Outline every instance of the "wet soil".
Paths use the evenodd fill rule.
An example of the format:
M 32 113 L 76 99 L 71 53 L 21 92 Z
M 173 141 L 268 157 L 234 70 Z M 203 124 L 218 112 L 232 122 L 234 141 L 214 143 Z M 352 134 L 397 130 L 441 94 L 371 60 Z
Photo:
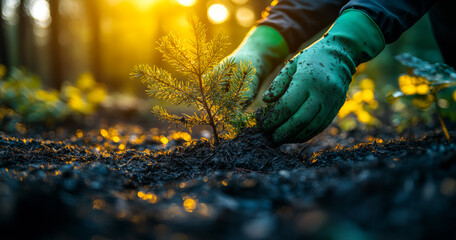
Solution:
M 406 139 L 382 133 L 375 138 L 360 132 L 330 134 L 325 132 L 306 144 L 275 146 L 257 129 L 246 129 L 236 138 L 214 147 L 208 140 L 188 141 L 166 135 L 170 142 L 165 146 L 160 141 L 162 133 L 132 125 L 122 124 L 106 128 L 105 136 L 99 127 L 78 132 L 35 134 L 32 138 L 0 134 L 0 229 L 3 239 L 31 238 L 36 239 L 456 239 L 456 141 L 446 141 L 442 134 L 426 133 L 427 137 Z

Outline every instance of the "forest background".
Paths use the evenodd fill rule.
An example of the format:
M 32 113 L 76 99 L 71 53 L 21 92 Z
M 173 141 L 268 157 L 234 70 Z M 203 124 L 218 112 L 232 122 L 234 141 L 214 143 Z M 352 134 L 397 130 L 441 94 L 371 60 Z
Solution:
M 226 54 L 230 53 L 241 41 L 252 25 L 266 13 L 264 9 L 275 1 L 261 0 L 216 0 L 210 1 L 190 0 L 20 0 L 0 0 L 0 63 L 5 69 L 22 68 L 36 75 L 42 80 L 45 87 L 59 89 L 66 82 L 74 83 L 83 74 L 91 74 L 96 81 L 104 84 L 109 93 L 118 92 L 139 97 L 145 97 L 144 88 L 139 82 L 128 80 L 128 74 L 135 65 L 140 63 L 166 67 L 161 61 L 156 42 L 160 37 L 172 31 L 185 37 L 190 29 L 186 20 L 188 15 L 196 15 L 208 26 L 208 34 L 222 33 L 228 35 L 231 44 Z M 441 62 L 442 58 L 434 39 L 428 18 L 425 16 L 396 42 L 387 46 L 386 50 L 366 66 L 364 72 L 367 77 L 375 80 L 378 92 L 384 93 L 397 88 L 397 76 L 404 71 L 393 56 L 405 51 L 431 62 Z

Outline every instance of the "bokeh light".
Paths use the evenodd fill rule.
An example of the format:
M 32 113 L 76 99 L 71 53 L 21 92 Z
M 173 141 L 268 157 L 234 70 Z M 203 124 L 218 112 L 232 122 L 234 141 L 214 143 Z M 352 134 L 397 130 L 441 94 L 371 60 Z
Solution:
M 80 1 L 70 0 L 60 0 L 59 5 L 59 14 L 65 16 L 67 16 L 73 18 L 77 18 L 81 16 L 84 12 L 84 6 Z
M 227 7 L 225 5 L 217 3 L 212 5 L 208 8 L 208 16 L 211 23 L 218 24 L 225 22 L 228 19 L 229 15 L 229 11 Z
M 18 17 L 16 9 L 19 6 L 20 2 L 21 1 L 15 0 L 3 0 L 3 5 L 1 11 L 1 17 L 6 20 L 10 22 L 12 24 L 16 24 Z
M 189 7 L 195 5 L 196 1 L 197 0 L 177 0 L 179 4 L 183 5 L 184 6 Z
M 193 212 L 196 208 L 196 201 L 194 200 L 195 199 L 189 198 L 185 200 L 183 204 L 184 209 L 188 212 Z
M 163 136 L 160 138 L 160 142 L 165 145 L 169 143 L 169 139 L 167 137 Z
M 35 0 L 30 2 L 29 12 L 32 17 L 35 21 L 38 26 L 44 28 L 48 28 L 51 23 L 51 18 L 50 13 L 49 4 L 47 1 L 43 0 Z
M 255 21 L 255 14 L 251 8 L 246 7 L 242 7 L 236 10 L 236 20 L 238 24 L 244 27 L 249 27 L 253 25 Z

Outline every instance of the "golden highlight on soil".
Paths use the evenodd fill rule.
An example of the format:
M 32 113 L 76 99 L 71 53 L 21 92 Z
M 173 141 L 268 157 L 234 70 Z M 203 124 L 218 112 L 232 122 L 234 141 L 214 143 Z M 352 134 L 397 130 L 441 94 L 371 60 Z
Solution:
M 146 91 L 148 95 L 174 104 L 186 104 L 199 110 L 192 115 L 185 114 L 181 116 L 169 113 L 166 109 L 157 105 L 152 110 L 161 120 L 170 122 L 172 124 L 186 126 L 189 130 L 196 125 L 208 125 L 212 127 L 215 143 L 219 143 L 220 138 L 232 138 L 243 127 L 248 127 L 254 125 L 253 114 L 245 111 L 244 105 L 247 100 L 251 82 L 255 71 L 250 62 L 242 62 L 238 63 L 233 59 L 222 60 L 224 56 L 224 51 L 228 45 L 226 36 L 218 35 L 211 40 L 207 42 L 206 27 L 196 17 L 189 19 L 193 34 L 191 39 L 185 42 L 178 38 L 175 34 L 171 33 L 159 40 L 157 49 L 162 53 L 163 59 L 184 76 L 185 80 L 176 79 L 167 71 L 156 66 L 140 65 L 136 66 L 130 74 L 130 79 L 138 79 L 148 86 Z

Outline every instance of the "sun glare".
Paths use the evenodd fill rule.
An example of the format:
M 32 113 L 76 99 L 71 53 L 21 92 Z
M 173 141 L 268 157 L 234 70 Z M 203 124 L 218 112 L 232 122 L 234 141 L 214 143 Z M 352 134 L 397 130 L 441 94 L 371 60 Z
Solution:
M 195 5 L 196 1 L 197 0 L 177 0 L 178 2 L 179 3 L 184 6 L 189 7 Z
M 210 21 L 215 24 L 219 24 L 224 22 L 228 19 L 229 15 L 229 11 L 225 5 L 221 4 L 214 4 L 210 6 L 208 10 L 208 16 Z

